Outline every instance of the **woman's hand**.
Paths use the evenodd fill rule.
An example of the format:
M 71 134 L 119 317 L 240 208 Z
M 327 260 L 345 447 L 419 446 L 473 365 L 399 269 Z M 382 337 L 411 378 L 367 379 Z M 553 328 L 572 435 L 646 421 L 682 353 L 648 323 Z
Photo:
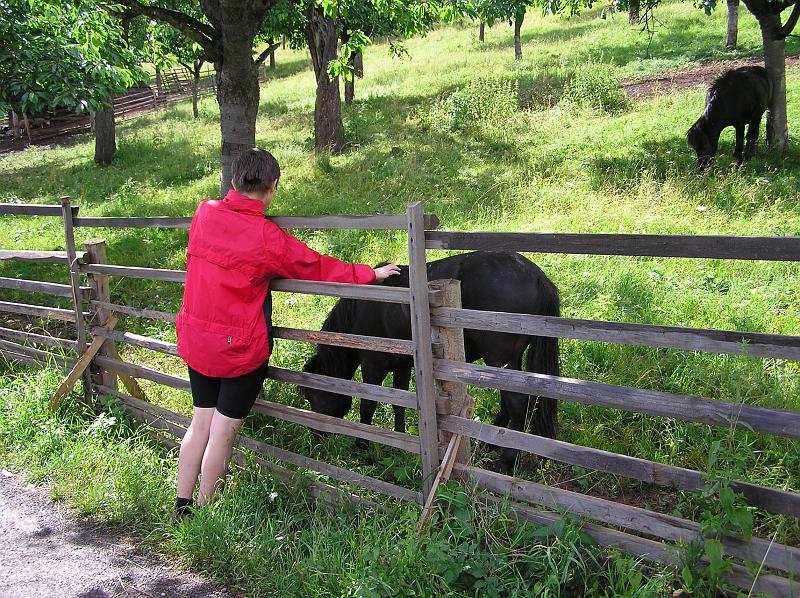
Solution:
M 380 282 L 391 276 L 400 274 L 400 269 L 397 265 L 393 264 L 387 264 L 387 265 L 374 269 L 376 277 L 376 282 Z

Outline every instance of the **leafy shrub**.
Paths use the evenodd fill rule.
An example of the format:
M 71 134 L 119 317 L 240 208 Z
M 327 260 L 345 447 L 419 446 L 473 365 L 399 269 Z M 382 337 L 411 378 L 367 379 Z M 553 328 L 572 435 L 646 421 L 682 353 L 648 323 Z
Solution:
M 613 74 L 610 66 L 600 63 L 589 63 L 576 68 L 573 74 L 569 79 L 565 87 L 562 99 L 575 104 L 600 111 L 613 112 L 621 111 L 629 107 L 629 101 Z
M 517 111 L 519 102 L 519 83 L 516 79 L 502 78 L 482 78 L 471 81 L 460 89 L 436 103 L 423 118 L 427 125 L 435 129 L 455 131 L 466 129 L 470 124 L 500 120 Z

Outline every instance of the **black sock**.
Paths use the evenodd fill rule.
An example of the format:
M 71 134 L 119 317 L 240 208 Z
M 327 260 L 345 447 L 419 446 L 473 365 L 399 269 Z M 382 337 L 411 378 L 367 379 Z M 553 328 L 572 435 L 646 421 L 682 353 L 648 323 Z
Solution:
M 186 498 L 176 497 L 176 514 L 181 515 L 186 515 L 190 513 L 193 505 L 193 500 L 190 498 Z

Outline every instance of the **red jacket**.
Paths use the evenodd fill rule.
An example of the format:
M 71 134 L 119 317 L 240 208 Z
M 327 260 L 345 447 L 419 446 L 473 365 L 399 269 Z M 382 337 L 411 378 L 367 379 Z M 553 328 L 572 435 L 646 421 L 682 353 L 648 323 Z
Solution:
M 267 325 L 263 308 L 271 278 L 300 279 L 352 283 L 369 283 L 375 280 L 374 270 L 370 266 L 349 264 L 315 251 L 265 218 L 263 203 L 231 190 L 222 201 L 205 201 L 200 204 L 191 223 L 187 256 L 187 273 L 183 303 L 176 320 L 178 353 L 191 368 L 207 376 L 230 378 L 250 372 L 260 366 L 270 355 Z

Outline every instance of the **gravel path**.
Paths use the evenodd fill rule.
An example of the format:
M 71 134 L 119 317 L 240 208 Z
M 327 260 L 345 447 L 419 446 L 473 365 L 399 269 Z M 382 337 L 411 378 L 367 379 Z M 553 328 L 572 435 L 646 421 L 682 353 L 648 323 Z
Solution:
M 193 575 L 179 572 L 163 559 L 135 546 L 130 539 L 102 525 L 71 517 L 64 508 L 48 500 L 44 489 L 26 483 L 19 476 L 0 470 L 0 595 L 4 598 L 104 598 L 109 597 L 166 598 L 233 598 L 237 596 L 219 588 Z

